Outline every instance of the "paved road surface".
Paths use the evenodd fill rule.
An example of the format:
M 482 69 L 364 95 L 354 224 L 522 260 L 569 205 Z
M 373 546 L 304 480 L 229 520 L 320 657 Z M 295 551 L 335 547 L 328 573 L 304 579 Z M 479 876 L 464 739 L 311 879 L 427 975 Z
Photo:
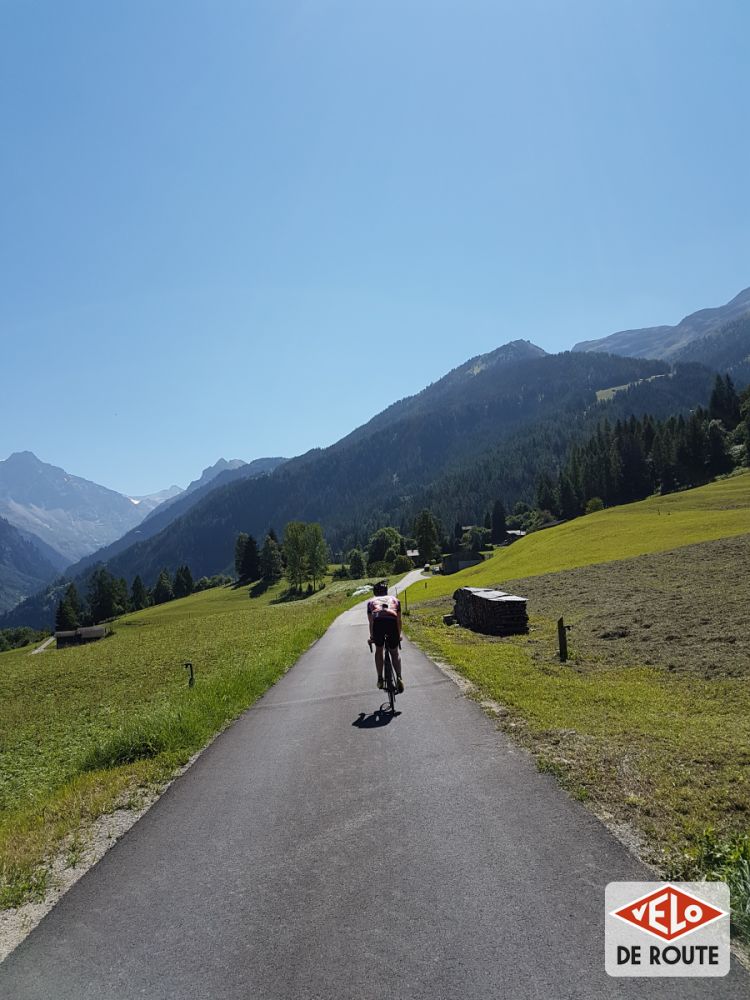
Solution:
M 38 654 L 46 650 L 46 649 L 54 640 L 54 636 L 50 636 L 39 646 L 33 650 L 32 649 L 31 655 Z
M 412 1000 L 548 1000 L 621 998 L 748 998 L 750 977 L 736 967 L 722 980 L 614 980 L 603 971 L 603 899 L 607 880 L 644 878 L 644 871 L 583 807 L 568 798 L 493 726 L 492 722 L 417 650 L 404 644 L 406 690 L 396 719 L 381 713 L 362 606 L 343 615 L 272 691 L 220 738 L 93 870 L 83 878 L 0 968 L 0 997 L 15 1000 L 339 1000 Z

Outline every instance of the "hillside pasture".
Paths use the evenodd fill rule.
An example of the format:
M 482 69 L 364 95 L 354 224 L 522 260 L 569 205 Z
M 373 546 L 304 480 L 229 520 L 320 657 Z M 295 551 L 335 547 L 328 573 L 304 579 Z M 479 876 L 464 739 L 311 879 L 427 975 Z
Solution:
M 496 586 L 508 580 L 534 576 L 668 550 L 699 542 L 739 535 L 750 531 L 750 471 L 702 487 L 664 496 L 656 496 L 640 502 L 611 508 L 577 518 L 559 526 L 530 534 L 509 546 L 496 549 L 491 557 L 482 563 L 456 574 L 435 576 L 426 586 L 420 582 L 411 588 L 407 596 L 410 601 L 422 601 L 453 593 L 460 586 Z
M 281 584 L 251 601 L 247 588 L 210 590 L 121 618 L 114 623 L 114 635 L 96 643 L 32 656 L 27 649 L 0 654 L 0 907 L 16 906 L 27 898 L 45 894 L 48 860 L 62 840 L 105 811 L 137 801 L 138 789 L 166 779 L 229 722 L 262 695 L 326 629 L 336 616 L 357 600 L 348 596 L 357 583 L 334 583 L 305 600 L 279 603 Z M 195 687 L 189 688 L 185 660 L 194 663 Z

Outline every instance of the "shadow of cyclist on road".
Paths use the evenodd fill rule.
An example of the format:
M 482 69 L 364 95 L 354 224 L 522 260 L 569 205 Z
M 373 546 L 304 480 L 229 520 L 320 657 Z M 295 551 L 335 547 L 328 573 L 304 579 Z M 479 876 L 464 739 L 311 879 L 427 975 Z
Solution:
M 385 710 L 381 707 L 371 714 L 367 716 L 364 712 L 360 712 L 358 718 L 353 721 L 352 726 L 363 729 L 368 729 L 377 728 L 388 725 L 395 716 L 387 709 Z M 396 717 L 401 713 L 395 712 Z

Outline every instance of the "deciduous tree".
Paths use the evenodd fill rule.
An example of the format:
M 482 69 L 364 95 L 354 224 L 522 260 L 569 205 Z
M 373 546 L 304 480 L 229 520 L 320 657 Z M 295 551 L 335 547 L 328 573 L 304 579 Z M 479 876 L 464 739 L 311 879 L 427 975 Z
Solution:
M 307 573 L 305 559 L 305 526 L 303 522 L 297 521 L 291 521 L 286 525 L 283 544 L 286 561 L 286 575 L 292 590 L 299 590 L 306 579 Z
M 353 579 L 361 579 L 365 574 L 365 561 L 361 550 L 354 548 L 349 554 L 349 576 Z
M 305 562 L 308 577 L 312 579 L 314 589 L 328 570 L 329 560 L 328 548 L 320 524 L 315 522 L 305 525 Z

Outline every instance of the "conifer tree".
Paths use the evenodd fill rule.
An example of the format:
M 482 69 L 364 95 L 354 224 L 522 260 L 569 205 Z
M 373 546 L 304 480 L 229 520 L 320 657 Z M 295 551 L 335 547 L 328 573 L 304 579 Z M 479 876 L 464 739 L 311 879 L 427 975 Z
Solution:
M 440 556 L 440 530 L 435 518 L 429 509 L 424 508 L 417 516 L 414 525 L 414 533 L 421 559 L 426 563 L 431 562 Z
M 742 437 L 745 448 L 745 464 L 750 466 L 750 384 L 742 393 L 740 399 L 740 408 Z
M 127 582 L 124 577 L 116 578 L 114 589 L 115 593 L 116 611 L 117 615 L 126 613 L 131 610 Z
M 55 619 L 55 631 L 68 631 L 76 629 L 78 625 L 77 617 L 71 604 L 66 596 L 58 602 Z
M 505 508 L 500 500 L 496 500 L 493 506 L 491 521 L 491 540 L 493 544 L 501 544 L 507 539 L 507 528 Z
M 556 495 L 554 486 L 550 477 L 547 473 L 542 473 L 539 477 L 536 492 L 536 508 L 542 511 L 548 511 L 554 514 L 558 513 L 558 500 Z
M 740 401 L 731 378 L 728 374 L 723 378 L 717 373 L 709 403 L 709 418 L 720 421 L 726 430 L 733 430 L 740 421 Z
M 153 590 L 153 603 L 157 605 L 171 601 L 174 597 L 172 581 L 168 571 L 165 567 L 159 575 Z
M 242 573 L 245 550 L 249 536 L 246 532 L 240 532 L 237 536 L 235 541 L 234 562 L 235 573 L 238 579 L 242 579 L 243 573 Z
M 173 594 L 174 598 L 180 598 L 188 596 L 194 591 L 194 582 L 191 571 L 187 565 L 180 565 L 176 571 L 173 586 Z
M 83 613 L 83 609 L 82 602 L 78 593 L 75 583 L 71 582 L 66 589 L 63 599 L 68 603 L 72 611 L 75 624 L 73 627 L 77 627 L 80 623 Z
M 87 597 L 91 618 L 94 624 L 120 615 L 127 610 L 127 585 L 123 579 L 117 579 L 103 566 L 98 566 L 93 572 L 89 580 Z
M 707 458 L 707 473 L 711 478 L 725 473 L 731 470 L 733 464 L 726 448 L 725 437 L 721 423 L 717 420 L 711 420 L 708 427 Z
M 561 517 L 568 519 L 574 518 L 580 513 L 581 509 L 579 501 L 577 497 L 570 477 L 568 474 L 561 472 L 559 478 L 558 492 L 559 494 L 559 506 Z
M 267 583 L 271 583 L 281 578 L 283 574 L 283 567 L 280 550 L 277 541 L 272 538 L 270 532 L 265 539 L 263 546 L 260 553 L 260 574 L 262 579 Z
M 248 535 L 245 542 L 240 569 L 239 578 L 243 581 L 248 582 L 256 580 L 260 578 L 260 563 L 258 546 L 256 540 L 253 535 Z
M 148 595 L 140 575 L 136 575 L 133 581 L 131 592 L 131 606 L 134 611 L 140 610 L 148 606 Z

